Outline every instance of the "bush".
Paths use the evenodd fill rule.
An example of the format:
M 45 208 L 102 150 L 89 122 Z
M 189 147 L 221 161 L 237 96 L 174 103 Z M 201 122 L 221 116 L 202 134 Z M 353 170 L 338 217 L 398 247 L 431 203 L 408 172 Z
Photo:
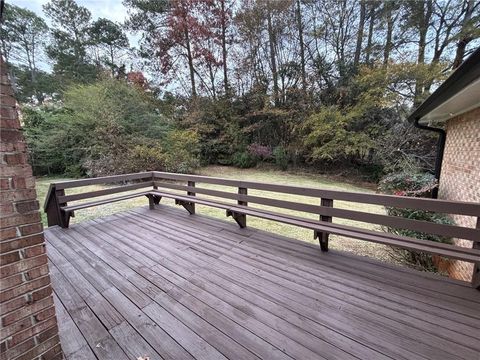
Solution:
M 199 166 L 199 140 L 196 132 L 176 129 L 168 119 L 160 113 L 150 95 L 137 88 L 119 80 L 106 80 L 90 85 L 72 87 L 65 94 L 64 103 L 57 106 L 43 106 L 35 108 L 24 108 L 25 131 L 35 174 L 61 174 L 77 177 L 86 175 L 91 176 L 101 176 L 148 170 L 162 170 L 176 172 L 189 172 Z
M 261 145 L 257 143 L 253 143 L 248 146 L 247 150 L 249 154 L 249 155 L 255 158 L 260 161 L 265 161 L 271 159 L 272 155 L 272 151 L 270 147 Z
M 256 166 L 257 162 L 257 160 L 247 152 L 240 152 L 234 154 L 232 160 L 233 165 L 237 167 L 244 168 L 250 168 Z
M 379 190 L 385 193 L 403 196 L 424 197 L 428 196 L 437 186 L 437 182 L 433 175 L 426 173 L 418 173 L 400 172 L 402 173 L 391 174 L 383 178 L 379 184 Z M 426 271 L 436 271 L 437 269 L 431 255 L 414 251 L 406 250 L 392 247 L 391 254 L 394 259 L 399 260 L 415 268 Z M 386 207 L 387 215 L 396 216 L 421 221 L 425 221 L 440 224 L 453 224 L 451 218 L 444 214 L 440 214 L 422 210 L 407 209 Z M 442 236 L 403 229 L 389 227 L 385 227 L 385 230 L 391 233 L 403 236 L 413 237 L 418 239 L 438 242 L 443 243 L 451 243 L 451 238 Z
M 273 158 L 274 156 L 276 166 L 280 169 L 284 171 L 287 170 L 288 166 L 288 157 L 287 153 L 283 147 L 279 146 L 273 150 Z

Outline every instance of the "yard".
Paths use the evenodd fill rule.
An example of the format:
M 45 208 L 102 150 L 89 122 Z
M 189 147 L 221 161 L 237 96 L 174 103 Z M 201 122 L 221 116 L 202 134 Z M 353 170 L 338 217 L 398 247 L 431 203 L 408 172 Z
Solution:
M 357 192 L 374 192 L 371 186 L 351 184 L 334 179 L 312 174 L 294 174 L 274 170 L 240 169 L 230 167 L 210 166 L 201 169 L 198 173 L 203 175 L 262 182 L 266 182 L 307 187 L 314 187 L 335 190 Z M 392 262 L 386 246 L 337 236 L 331 236 L 330 249 L 350 251 L 363 256 L 371 256 L 385 261 Z M 249 217 L 247 221 L 249 227 L 258 228 L 278 234 L 308 242 L 316 243 L 311 230 L 256 218 Z M 143 198 L 137 198 L 131 200 L 123 201 L 86 209 L 77 212 L 70 222 L 73 223 L 106 215 L 116 212 L 124 211 L 134 207 L 147 205 L 147 200 Z M 43 204 L 50 183 L 69 180 L 65 178 L 39 177 L 37 181 L 38 200 Z M 375 213 L 384 213 L 383 207 L 375 205 L 352 203 L 337 201 L 335 207 L 347 208 Z M 318 204 L 318 199 L 286 194 L 275 194 L 275 198 L 312 204 Z M 197 213 L 219 218 L 226 219 L 224 210 L 197 205 Z M 373 225 L 341 219 L 333 219 L 334 223 L 355 225 L 373 229 Z M 83 192 L 97 190 L 106 187 L 100 184 L 78 189 L 73 189 L 66 193 L 71 194 L 79 191 Z M 202 184 L 201 186 L 207 188 L 231 191 L 236 191 L 236 189 L 216 185 Z M 249 194 L 261 196 L 273 196 L 267 191 L 251 190 Z M 174 206 L 173 200 L 163 198 L 161 202 Z M 278 211 L 298 215 L 296 211 L 274 209 Z M 317 218 L 315 214 L 301 214 L 308 217 Z M 46 227 L 46 215 L 42 214 L 43 223 Z M 266 207 L 261 205 L 255 205 L 262 209 Z

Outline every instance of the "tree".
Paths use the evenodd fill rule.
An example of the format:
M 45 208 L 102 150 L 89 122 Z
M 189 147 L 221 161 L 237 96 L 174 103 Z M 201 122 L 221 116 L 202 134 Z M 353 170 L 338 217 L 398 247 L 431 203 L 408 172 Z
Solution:
M 21 96 L 28 97 L 35 95 L 41 102 L 43 98 L 42 90 L 39 86 L 38 75 L 39 72 L 37 64 L 44 51 L 46 34 L 48 30 L 48 27 L 43 19 L 32 12 L 26 9 L 13 5 L 6 4 L 5 9 L 5 17 L 0 29 L 0 34 L 3 54 L 5 54 L 6 61 L 17 67 L 17 71 L 24 72 L 29 75 L 21 85 L 23 89 Z
M 92 24 L 89 30 L 92 43 L 100 50 L 99 54 L 97 55 L 98 61 L 108 66 L 111 70 L 112 78 L 122 64 L 119 62 L 121 57 L 125 56 L 125 51 L 129 45 L 128 39 L 121 27 L 117 24 L 105 18 L 100 18 Z
M 53 42 L 47 49 L 48 56 L 54 61 L 54 72 L 67 80 L 85 82 L 89 82 L 95 79 L 97 74 L 97 68 L 91 63 L 88 52 L 88 48 L 92 44 L 90 36 L 91 14 L 87 8 L 80 6 L 73 0 L 52 0 L 43 6 L 44 12 L 51 20 L 53 24 L 52 34 Z
M 467 45 L 474 40 L 480 36 L 480 14 L 477 13 L 480 7 L 480 2 L 476 2 L 473 0 L 465 0 L 464 3 L 464 15 L 461 26 L 460 32 L 456 35 L 457 43 L 456 53 L 455 58 L 452 65 L 452 68 L 457 68 L 462 62 L 464 58 L 466 50 Z M 477 12 L 474 17 L 475 11 Z

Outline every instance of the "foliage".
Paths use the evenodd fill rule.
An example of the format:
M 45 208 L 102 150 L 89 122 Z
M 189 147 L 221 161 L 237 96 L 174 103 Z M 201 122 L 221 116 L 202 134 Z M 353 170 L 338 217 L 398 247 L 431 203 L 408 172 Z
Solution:
M 480 2 L 459 0 L 445 1 L 320 1 L 146 0 L 122 0 L 129 16 L 122 25 L 105 18 L 93 19 L 88 8 L 75 0 L 51 0 L 43 6 L 45 21 L 40 14 L 7 4 L 1 31 L 2 52 L 7 58 L 19 101 L 31 104 L 42 120 L 38 126 L 27 130 L 37 141 L 34 155 L 38 172 L 65 171 L 77 174 L 111 172 L 124 166 L 116 160 L 136 149 L 131 163 L 168 167 L 167 135 L 173 130 L 196 133 L 195 149 L 179 168 L 189 168 L 199 161 L 203 164 L 236 164 L 253 167 L 258 161 L 274 161 L 280 168 L 308 165 L 316 170 L 365 173 L 375 182 L 385 174 L 407 170 L 432 171 L 437 135 L 413 127 L 405 118 L 470 53 L 480 44 Z M 47 135 L 62 142 L 60 155 L 49 147 Z M 105 79 L 124 80 L 129 86 L 107 86 Z M 251 144 L 260 144 L 277 153 L 266 156 Z M 138 49 L 130 49 L 127 34 L 135 37 Z M 61 101 L 50 110 L 51 98 Z M 47 102 L 39 111 L 35 105 Z M 80 85 L 91 84 L 87 91 Z
M 438 184 L 433 175 L 428 173 L 417 173 L 403 172 L 389 175 L 383 178 L 379 184 L 379 190 L 388 194 L 404 196 L 424 197 L 429 195 Z M 400 208 L 387 207 L 386 210 L 388 215 L 401 217 L 414 220 L 430 222 L 440 224 L 453 225 L 452 219 L 446 215 L 428 211 Z M 428 271 L 435 271 L 436 267 L 432 257 L 430 254 L 407 250 L 400 249 L 392 247 L 392 255 L 396 260 L 401 260 L 413 267 Z M 412 237 L 418 239 L 443 243 L 451 243 L 451 238 L 438 235 L 418 232 L 410 230 L 386 227 L 387 231 L 397 235 Z
M 258 159 L 259 160 L 263 161 L 271 159 L 272 155 L 272 151 L 270 147 L 262 145 L 257 143 L 252 143 L 254 144 L 250 144 L 247 148 L 247 152 L 253 157 Z
M 287 170 L 289 160 L 288 155 L 286 151 L 283 147 L 279 146 L 276 146 L 273 151 L 273 155 L 275 162 L 276 166 L 280 169 L 284 171 Z
M 187 172 L 198 165 L 198 139 L 195 132 L 176 129 L 168 120 L 158 113 L 151 98 L 144 92 L 119 80 L 107 80 L 91 85 L 74 86 L 66 91 L 63 106 L 47 106 L 25 109 L 26 136 L 31 154 L 33 167 L 37 174 L 48 173 L 63 173 L 75 176 L 87 175 L 95 176 L 151 169 Z
M 233 165 L 240 168 L 249 168 L 253 167 L 257 165 L 257 159 L 248 152 L 244 151 L 245 152 L 238 152 L 233 155 L 232 160 Z
M 364 132 L 355 131 L 354 127 L 356 118 L 354 113 L 344 113 L 336 107 L 329 107 L 323 109 L 309 117 L 305 122 L 302 129 L 305 134 L 303 142 L 306 150 L 308 159 L 312 162 L 327 161 L 333 162 L 356 157 L 360 159 L 364 159 L 368 156 L 375 145 L 368 133 Z

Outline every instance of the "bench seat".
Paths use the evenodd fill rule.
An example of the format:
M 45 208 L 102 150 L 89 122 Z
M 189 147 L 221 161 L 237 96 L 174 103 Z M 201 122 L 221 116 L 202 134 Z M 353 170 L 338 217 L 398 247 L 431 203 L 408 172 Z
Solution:
M 247 215 L 301 227 L 313 230 L 317 233 L 326 233 L 373 242 L 410 250 L 420 251 L 465 261 L 480 263 L 480 250 L 413 238 L 384 232 L 373 231 L 356 227 L 331 223 L 324 221 L 299 217 L 293 215 L 224 202 L 200 198 L 196 196 L 177 194 L 154 189 L 150 190 L 74 205 L 60 207 L 67 219 L 74 215 L 74 211 L 87 208 L 143 196 L 149 197 L 151 209 L 153 206 L 153 198 L 157 204 L 161 197 L 174 199 L 178 205 L 184 206 L 191 213 L 195 212 L 193 204 L 209 206 L 226 210 L 227 216 L 232 216 L 242 228 L 246 226 L 245 215 Z

